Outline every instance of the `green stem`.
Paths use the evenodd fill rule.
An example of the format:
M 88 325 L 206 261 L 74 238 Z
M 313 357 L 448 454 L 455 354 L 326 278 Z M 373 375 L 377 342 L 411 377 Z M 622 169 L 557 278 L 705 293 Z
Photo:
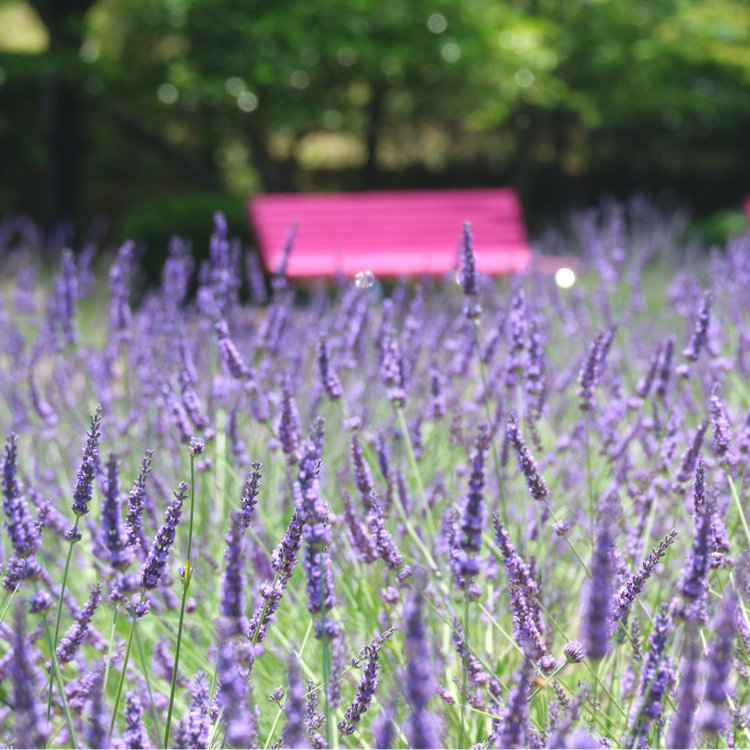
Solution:
M 111 738 L 114 728 L 122 692 L 126 676 L 126 672 L 128 664 L 134 635 L 136 626 L 136 619 L 135 607 L 131 601 L 131 612 L 132 622 L 126 648 L 125 656 L 117 690 L 109 732 L 110 739 Z
M 158 736 L 158 726 L 159 722 L 154 700 L 150 677 L 145 658 L 145 653 L 139 632 L 136 628 L 135 637 L 136 646 L 138 650 L 141 663 L 141 667 L 143 672 L 149 696 L 150 708 L 151 716 L 154 723 L 154 731 Z
M 189 560 L 185 572 L 185 578 L 183 584 L 183 592 L 180 611 L 174 665 L 172 676 L 171 687 L 163 747 L 167 748 L 168 744 L 176 687 L 179 661 L 183 628 L 184 615 L 189 584 L 190 571 Z
M 586 459 L 587 479 L 589 508 L 590 528 L 592 543 L 595 546 L 595 534 L 594 530 L 595 522 L 595 508 L 593 484 L 593 478 L 591 462 L 590 439 L 590 407 L 586 412 Z
M 403 412 L 402 407 L 394 403 L 394 407 L 407 450 L 407 456 L 423 503 L 423 507 L 427 508 L 428 504 L 420 472 Z M 436 562 L 422 540 L 416 532 L 408 518 L 398 493 L 396 492 L 393 499 L 402 521 L 407 532 L 421 552 L 431 571 L 436 578 L 441 578 L 442 574 Z
M 508 521 L 506 514 L 505 500 L 502 477 L 498 451 L 495 439 L 495 431 L 493 423 L 493 418 L 490 407 L 489 394 L 486 377 L 479 336 L 479 324 L 476 318 L 473 322 L 473 329 L 479 362 L 480 377 L 482 382 L 485 408 L 490 434 L 494 464 L 500 502 L 500 508 L 503 518 Z
M 747 521 L 737 489 L 728 469 L 725 472 L 733 499 L 737 508 L 740 520 L 744 530 L 749 545 L 750 543 L 750 529 Z
M 464 603 L 464 626 L 463 641 L 464 643 L 462 665 L 462 686 L 461 701 L 460 722 L 459 747 L 462 748 L 466 746 L 465 739 L 465 725 L 468 687 L 468 666 L 469 656 L 468 637 L 469 615 L 469 602 L 468 583 L 465 590 Z
M 183 630 L 184 618 L 187 596 L 193 569 L 191 557 L 195 499 L 195 483 L 194 458 L 191 454 L 190 460 L 191 472 L 191 489 L 187 555 L 183 581 L 183 590 L 179 618 L 175 656 L 170 695 L 163 746 L 167 749 L 169 738 L 172 714 L 173 710 Z
M 326 620 L 325 591 L 321 591 L 321 620 L 322 660 L 325 714 L 325 725 L 327 745 L 328 748 L 333 748 L 333 730 L 329 697 L 329 693 L 331 666 L 331 661 L 330 646 L 327 634 Z
M 5 594 L 8 598 L 0 617 L 0 624 L 5 621 L 5 617 L 15 595 L 19 588 L 21 584 L 22 580 L 19 580 L 14 589 L 9 595 Z
M 54 647 L 48 622 L 46 616 L 43 616 L 44 630 L 51 655 L 51 675 L 56 677 L 61 697 L 71 744 L 73 748 L 77 750 L 77 740 L 75 731 L 73 725 L 73 721 L 66 697 L 57 659 L 56 652 L 56 647 Z M 51 698 L 50 700 L 50 708 L 51 706 Z
M 56 652 L 59 635 L 64 595 L 75 541 L 70 541 L 68 554 L 64 571 L 57 611 L 54 638 L 52 642 L 52 648 L 54 654 Z M 52 696 L 54 675 L 51 672 L 49 682 L 48 693 L 47 716 L 47 721 L 49 721 L 51 713 Z M 78 528 L 79 516 L 77 516 L 74 524 L 72 536 L 75 538 Z
M 119 609 L 119 605 L 115 605 L 112 626 L 108 649 L 102 689 L 103 694 L 105 697 L 107 693 L 108 675 L 110 671 L 112 654 L 115 636 L 116 634 L 116 626 Z

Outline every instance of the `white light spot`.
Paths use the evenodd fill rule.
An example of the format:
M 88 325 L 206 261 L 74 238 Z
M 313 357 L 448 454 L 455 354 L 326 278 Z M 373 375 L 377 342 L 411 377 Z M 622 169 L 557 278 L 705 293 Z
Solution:
M 565 267 L 560 267 L 555 274 L 555 281 L 558 286 L 564 289 L 570 288 L 575 284 L 576 278 L 576 274 L 571 268 Z
M 246 88 L 245 83 L 240 77 L 232 76 L 225 81 L 225 89 L 231 96 L 238 97 L 244 92 Z
M 174 85 L 167 83 L 162 83 L 157 89 L 157 96 L 159 100 L 166 104 L 174 104 L 178 98 L 178 90 Z
M 85 41 L 80 48 L 79 55 L 82 61 L 89 63 L 95 62 L 98 58 L 100 53 L 99 45 L 90 41 Z
M 238 108 L 244 112 L 252 112 L 256 110 L 258 106 L 258 99 L 256 95 L 249 91 L 245 91 L 238 96 L 237 103 Z
M 309 85 L 310 81 L 309 75 L 304 70 L 295 70 L 291 75 L 289 80 L 292 87 L 299 90 L 303 90 Z
M 461 56 L 461 48 L 454 42 L 447 42 L 441 49 L 441 54 L 444 60 L 449 63 L 457 62 Z
M 427 26 L 430 32 L 437 34 L 443 33 L 447 28 L 447 21 L 444 15 L 439 13 L 435 13 L 430 15 L 427 21 Z
M 355 276 L 355 285 L 359 288 L 363 289 L 367 288 L 371 288 L 375 283 L 375 277 L 373 273 L 369 270 L 358 272 Z
M 535 79 L 534 74 L 529 70 L 524 68 L 517 71 L 515 75 L 515 82 L 521 87 L 528 87 L 533 83 Z

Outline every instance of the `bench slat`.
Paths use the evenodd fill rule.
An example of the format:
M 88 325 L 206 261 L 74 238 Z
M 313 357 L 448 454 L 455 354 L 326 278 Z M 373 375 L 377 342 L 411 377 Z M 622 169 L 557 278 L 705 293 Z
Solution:
M 441 274 L 455 267 L 462 221 L 471 220 L 478 268 L 484 272 L 498 274 L 523 269 L 531 259 L 519 201 L 513 190 L 487 189 L 425 191 L 390 191 L 340 194 L 274 194 L 251 198 L 249 209 L 263 261 L 270 270 L 276 269 L 289 226 L 297 221 L 298 230 L 287 271 L 290 276 L 331 276 L 337 273 L 352 274 L 367 269 L 380 276 L 427 273 Z

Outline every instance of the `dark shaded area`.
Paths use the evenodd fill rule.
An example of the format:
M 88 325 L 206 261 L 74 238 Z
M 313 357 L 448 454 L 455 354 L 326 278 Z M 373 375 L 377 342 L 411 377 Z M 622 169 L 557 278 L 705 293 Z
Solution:
M 511 185 L 519 191 L 532 234 L 569 210 L 641 193 L 665 208 L 686 207 L 699 217 L 738 207 L 750 187 L 750 94 L 747 89 L 750 9 L 735 0 L 605 3 L 511 2 L 496 6 L 480 0 L 459 4 L 449 0 L 326 1 L 324 13 L 298 0 L 273 5 L 257 0 L 195 0 L 191 4 L 164 0 L 113 0 L 105 5 L 94 0 L 32 1 L 38 23 L 46 29 L 48 46 L 36 54 L 0 51 L 0 154 L 5 178 L 0 182 L 0 213 L 27 212 L 48 228 L 66 220 L 81 233 L 99 216 L 110 222 L 112 239 L 133 235 L 147 241 L 157 269 L 171 232 L 178 231 L 205 248 L 213 210 L 228 210 L 235 233 L 246 225 L 244 198 L 255 191 L 332 190 Z M 0 7 L 24 5 L 18 0 L 0 0 Z

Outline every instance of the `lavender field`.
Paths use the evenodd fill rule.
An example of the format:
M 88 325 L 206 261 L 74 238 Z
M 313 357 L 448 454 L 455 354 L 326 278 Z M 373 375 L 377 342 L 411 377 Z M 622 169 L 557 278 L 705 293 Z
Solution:
M 686 263 L 680 249 L 683 224 L 638 207 L 589 215 L 543 243 L 542 251 L 582 255 L 578 283 L 566 290 L 533 269 L 507 280 L 477 275 L 470 226 L 456 227 L 457 269 L 447 278 L 383 284 L 366 273 L 299 290 L 279 269 L 269 286 L 217 215 L 208 261 L 196 268 L 186 242 L 172 241 L 159 288 L 144 288 L 133 243 L 111 256 L 44 249 L 29 230 L 3 232 L 0 319 L 0 411 L 4 532 L 0 544 L 0 741 L 5 747 L 178 748 L 476 748 L 750 747 L 750 385 L 750 234 Z

